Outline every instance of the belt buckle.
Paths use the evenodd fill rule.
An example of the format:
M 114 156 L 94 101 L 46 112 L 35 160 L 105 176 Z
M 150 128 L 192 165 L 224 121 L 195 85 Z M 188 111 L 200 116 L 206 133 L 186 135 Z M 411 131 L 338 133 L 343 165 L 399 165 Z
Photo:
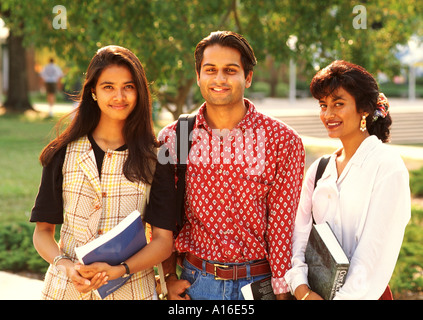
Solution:
M 218 275 L 217 277 L 217 268 L 227 268 L 230 266 L 219 264 L 215 264 L 213 265 L 214 267 L 214 279 L 217 280 L 227 280 L 222 278 L 221 279 Z

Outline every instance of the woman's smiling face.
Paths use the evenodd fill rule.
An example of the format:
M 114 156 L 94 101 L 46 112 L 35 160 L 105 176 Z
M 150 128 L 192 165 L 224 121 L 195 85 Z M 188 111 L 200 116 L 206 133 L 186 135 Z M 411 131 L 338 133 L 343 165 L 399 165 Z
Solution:
M 344 89 L 341 86 L 330 95 L 319 100 L 320 108 L 320 118 L 327 130 L 329 137 L 334 138 L 338 138 L 341 140 L 363 134 L 360 130 L 360 122 L 363 114 L 357 112 L 355 98 Z
M 137 102 L 137 90 L 130 71 L 126 66 L 112 65 L 103 70 L 97 82 L 95 89 L 95 93 L 97 97 L 97 103 L 102 113 L 102 117 L 106 118 L 110 120 L 125 121 L 134 108 Z

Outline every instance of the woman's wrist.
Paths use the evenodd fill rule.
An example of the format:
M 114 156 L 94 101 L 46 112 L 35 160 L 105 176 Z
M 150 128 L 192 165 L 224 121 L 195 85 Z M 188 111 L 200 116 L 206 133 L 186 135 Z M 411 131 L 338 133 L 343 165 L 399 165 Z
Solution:
M 306 293 L 300 300 L 306 300 L 312 291 L 310 288 Z
M 56 259 L 54 265 L 57 269 L 65 274 L 67 275 L 65 276 L 69 276 L 69 271 L 68 273 L 69 268 L 70 268 L 74 269 L 74 265 L 73 261 L 69 258 L 65 258 L 61 259 Z
M 308 285 L 306 284 L 301 284 L 303 285 L 299 285 L 295 290 L 295 292 L 294 294 L 296 299 L 299 300 L 306 300 L 311 293 L 312 291 Z
M 123 274 L 122 272 L 121 277 L 128 277 L 130 274 L 131 273 L 128 265 L 124 262 L 123 261 L 120 265 L 121 267 L 120 269 L 121 271 L 123 266 Z

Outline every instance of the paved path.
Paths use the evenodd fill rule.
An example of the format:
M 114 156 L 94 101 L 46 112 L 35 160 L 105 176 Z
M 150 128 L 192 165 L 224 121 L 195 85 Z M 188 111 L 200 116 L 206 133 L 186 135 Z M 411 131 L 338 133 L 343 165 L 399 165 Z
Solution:
M 316 99 L 301 99 L 292 104 L 288 100 L 282 99 L 264 99 L 256 102 L 257 108 L 268 114 L 280 119 L 292 127 L 302 136 L 309 136 L 317 138 L 327 138 L 327 134 L 319 118 L 319 108 Z M 391 129 L 391 138 L 392 144 L 405 144 L 409 145 L 418 144 L 423 144 L 423 100 L 419 100 L 411 101 L 403 99 L 390 99 L 391 111 L 393 122 Z
M 11 273 L 0 271 L 0 300 L 36 300 L 40 299 L 40 293 L 42 288 L 43 282 L 40 280 L 33 279 L 21 276 L 16 275 Z
M 305 99 L 297 100 L 296 103 L 291 103 L 286 99 L 268 99 L 258 100 L 254 102 L 258 109 L 264 113 L 283 120 L 287 123 L 295 117 L 302 116 L 305 118 L 314 117 L 318 126 L 320 125 L 318 117 L 319 108 L 317 102 L 313 99 Z M 28 278 L 5 272 L 0 271 L 0 300 L 34 300 L 39 299 L 42 286 L 42 281 Z M 417 100 L 413 102 L 402 99 L 390 99 L 392 116 L 394 118 L 403 117 L 401 121 L 412 121 L 414 117 L 419 117 L 423 116 L 423 100 Z M 318 136 L 317 132 L 325 132 L 322 126 L 316 127 L 316 131 L 308 135 L 302 135 L 303 141 L 306 146 L 327 146 L 335 148 L 340 145 L 338 139 L 327 139 L 326 137 Z M 423 160 L 423 147 L 413 147 L 401 145 L 392 145 L 405 157 L 410 159 Z M 72 109 L 72 105 L 66 104 L 55 106 L 55 112 L 60 113 L 68 112 Z M 35 108 L 40 111 L 44 112 L 48 107 L 44 104 L 36 104 Z M 170 114 L 163 113 L 161 117 L 171 121 Z M 423 131 L 414 132 L 414 136 L 423 137 Z M 423 130 L 421 119 L 418 127 L 412 130 Z M 292 123 L 292 125 L 301 135 L 301 127 L 296 128 Z M 394 136 L 394 127 L 392 133 Z

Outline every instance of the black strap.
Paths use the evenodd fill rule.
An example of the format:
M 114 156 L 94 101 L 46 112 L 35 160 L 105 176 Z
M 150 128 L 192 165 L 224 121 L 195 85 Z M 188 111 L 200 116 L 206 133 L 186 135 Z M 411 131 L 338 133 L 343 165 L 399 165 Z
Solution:
M 330 156 L 323 156 L 320 160 L 317 168 L 314 185 L 314 189 L 316 188 L 318 180 L 320 179 L 330 159 Z M 316 224 L 315 221 L 313 214 L 313 211 L 312 214 L 313 224 Z
M 182 228 L 184 222 L 185 214 L 184 200 L 185 190 L 185 176 L 187 164 L 187 159 L 192 142 L 189 138 L 190 134 L 192 131 L 195 123 L 196 115 L 187 114 L 183 114 L 179 116 L 176 127 L 176 146 L 177 162 L 176 166 L 177 182 L 177 197 L 176 201 L 179 214 L 177 215 L 177 219 L 178 231 Z
M 320 179 L 329 161 L 330 157 L 331 156 L 325 156 L 320 159 L 316 173 L 314 185 L 314 188 L 316 188 L 318 180 Z

